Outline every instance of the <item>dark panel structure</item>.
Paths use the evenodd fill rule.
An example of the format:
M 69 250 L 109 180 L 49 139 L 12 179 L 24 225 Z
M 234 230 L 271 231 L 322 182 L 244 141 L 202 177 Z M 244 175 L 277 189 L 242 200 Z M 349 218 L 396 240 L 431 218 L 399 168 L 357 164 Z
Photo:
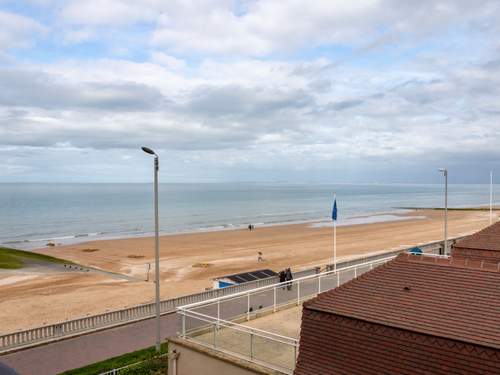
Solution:
M 228 279 L 236 283 L 241 283 L 253 281 L 267 278 L 277 276 L 277 273 L 269 269 L 263 269 L 261 270 L 253 271 L 230 275 L 222 277 L 220 279 Z

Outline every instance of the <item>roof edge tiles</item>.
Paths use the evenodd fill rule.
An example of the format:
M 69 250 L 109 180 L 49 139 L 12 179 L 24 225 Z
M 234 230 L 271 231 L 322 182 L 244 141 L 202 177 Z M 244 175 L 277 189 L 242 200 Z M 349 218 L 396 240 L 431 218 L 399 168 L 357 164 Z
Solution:
M 454 248 L 465 248 L 481 250 L 487 250 L 496 252 L 500 252 L 500 222 L 497 222 L 475 233 L 457 241 L 454 245 Z

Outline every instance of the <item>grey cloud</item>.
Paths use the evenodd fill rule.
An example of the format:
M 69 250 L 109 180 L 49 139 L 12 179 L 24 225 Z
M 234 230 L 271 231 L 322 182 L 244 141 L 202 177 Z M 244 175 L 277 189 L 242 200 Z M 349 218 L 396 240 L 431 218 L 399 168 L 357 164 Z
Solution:
M 309 82 L 308 87 L 311 90 L 315 92 L 327 92 L 331 90 L 332 88 L 332 83 L 331 79 L 327 78 L 319 78 L 313 80 Z
M 500 59 L 494 59 L 496 60 L 491 60 L 483 64 L 483 67 L 488 70 L 495 71 L 499 70 L 500 68 Z
M 83 83 L 78 85 L 60 81 L 55 77 L 42 72 L 33 71 L 9 70 L 0 70 L 0 106 L 19 107 L 37 107 L 47 109 L 73 109 L 77 108 L 84 109 L 132 111 L 152 110 L 158 108 L 165 104 L 165 100 L 159 90 L 142 84 L 127 82 L 102 83 L 96 82 Z
M 327 110 L 340 111 L 358 106 L 362 105 L 365 101 L 361 99 L 353 99 L 349 100 L 344 100 L 332 103 L 326 106 Z
M 155 117 L 148 120 L 143 119 L 139 116 L 125 120 L 111 123 L 88 116 L 84 113 L 77 113 L 65 118 L 58 118 L 48 123 L 42 123 L 19 111 L 0 118 L 0 145 L 40 147 L 54 147 L 62 144 L 78 148 L 107 149 L 123 149 L 136 148 L 141 144 L 149 144 L 153 146 L 178 150 L 226 149 L 236 147 L 245 147 L 259 136 L 260 132 L 244 127 L 235 128 L 229 124 L 218 123 L 210 125 L 206 124 L 194 126 L 190 123 L 183 126 L 183 121 L 172 113 L 157 113 Z M 163 118 L 176 118 L 177 126 L 164 127 L 160 125 Z M 94 125 L 97 120 L 99 125 Z
M 188 103 L 184 106 L 187 112 L 206 116 L 224 117 L 228 116 L 241 117 L 263 117 L 275 112 L 283 110 L 292 109 L 296 110 L 314 104 L 314 99 L 310 94 L 302 90 L 287 90 L 256 88 L 246 88 L 235 85 L 227 85 L 223 86 L 204 86 L 196 88 L 190 95 Z

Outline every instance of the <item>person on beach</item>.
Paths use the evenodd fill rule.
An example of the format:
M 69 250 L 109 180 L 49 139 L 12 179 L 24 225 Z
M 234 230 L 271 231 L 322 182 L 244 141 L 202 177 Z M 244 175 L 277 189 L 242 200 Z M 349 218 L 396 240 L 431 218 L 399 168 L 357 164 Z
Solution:
M 285 279 L 287 282 L 287 289 L 290 290 L 292 289 L 292 284 L 293 276 L 290 268 L 287 268 L 285 272 Z
M 264 254 L 260 251 L 258 251 L 258 262 L 263 262 L 264 260 L 262 255 Z

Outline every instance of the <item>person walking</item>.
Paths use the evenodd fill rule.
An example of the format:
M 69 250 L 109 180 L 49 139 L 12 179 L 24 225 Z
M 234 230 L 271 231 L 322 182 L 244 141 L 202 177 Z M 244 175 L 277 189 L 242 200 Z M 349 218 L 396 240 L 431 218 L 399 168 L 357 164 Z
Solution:
M 292 289 L 292 284 L 293 276 L 290 268 L 287 268 L 285 272 L 285 279 L 287 282 L 287 289 L 290 290 Z
M 286 278 L 286 275 L 284 270 L 281 270 L 278 275 L 279 276 L 279 280 L 280 284 L 285 282 Z M 286 286 L 283 286 L 283 290 L 285 287 Z

